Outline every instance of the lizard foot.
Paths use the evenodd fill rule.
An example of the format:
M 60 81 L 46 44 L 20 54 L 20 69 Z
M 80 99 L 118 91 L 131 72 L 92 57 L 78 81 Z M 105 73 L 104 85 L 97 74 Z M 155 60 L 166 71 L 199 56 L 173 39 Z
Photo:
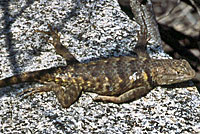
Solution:
M 92 100 L 95 100 L 93 101 L 106 102 L 119 103 L 121 102 L 119 101 L 118 97 L 112 96 L 98 96 Z
M 55 30 L 54 31 L 52 27 L 49 23 L 48 25 L 49 31 L 36 30 L 33 32 L 37 32 L 49 35 L 50 36 L 52 36 L 53 40 L 49 40 L 49 38 L 45 38 L 45 40 L 49 43 L 53 44 L 55 48 L 57 46 L 55 45 L 59 42 L 60 44 L 60 35 L 58 33 L 57 29 Z
M 47 92 L 52 91 L 53 88 L 58 87 L 55 85 L 52 85 L 48 86 L 43 86 L 35 88 L 30 88 L 26 89 L 16 95 L 18 96 L 22 96 L 23 94 L 23 98 L 27 98 L 27 97 L 32 95 L 36 93 Z

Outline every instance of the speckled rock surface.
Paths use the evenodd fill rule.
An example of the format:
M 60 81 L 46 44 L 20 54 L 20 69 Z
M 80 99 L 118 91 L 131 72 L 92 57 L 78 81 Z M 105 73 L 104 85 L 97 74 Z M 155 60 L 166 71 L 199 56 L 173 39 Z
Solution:
M 43 39 L 41 33 L 35 33 L 34 30 L 47 30 L 47 24 L 50 23 L 60 31 L 62 43 L 73 53 L 78 60 L 82 62 L 97 58 L 112 56 L 127 55 L 131 55 L 136 42 L 138 26 L 135 22 L 131 21 L 121 10 L 116 0 L 53 0 L 49 1 L 45 0 L 36 1 L 32 0 L 28 2 L 24 0 L 2 0 L 0 3 L 0 79 L 24 72 L 42 69 L 60 65 L 66 64 L 64 60 L 61 56 L 55 54 L 54 48 Z M 126 133 L 187 133 L 200 133 L 200 97 L 196 88 L 192 87 L 192 83 L 188 82 L 189 87 L 181 88 L 176 87 L 164 88 L 158 87 L 142 98 L 132 102 L 120 105 L 109 103 L 93 102 L 92 99 L 97 94 L 87 93 L 83 93 L 77 102 L 67 109 L 63 109 L 52 92 L 39 94 L 23 99 L 17 96 L 17 93 L 29 87 L 39 86 L 38 84 L 32 83 L 20 84 L 0 89 L 0 133 L 76 133 L 80 134 L 85 133 L 107 133 L 105 134 L 115 133 L 119 134 Z M 152 53 L 151 57 L 163 58 L 169 57 L 164 54 L 162 50 L 158 50 L 158 53 Z

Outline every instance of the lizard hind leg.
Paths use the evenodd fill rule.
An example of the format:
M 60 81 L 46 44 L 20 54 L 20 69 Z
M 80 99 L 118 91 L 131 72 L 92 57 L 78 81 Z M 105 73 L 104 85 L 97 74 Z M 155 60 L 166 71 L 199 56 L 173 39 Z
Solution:
M 79 97 L 81 93 L 82 90 L 77 87 L 73 85 L 72 85 L 68 87 L 65 87 L 63 86 L 58 89 L 55 89 L 54 91 L 56 94 L 58 100 L 61 104 L 63 108 L 67 108 L 71 106 Z
M 67 48 L 63 45 L 62 44 L 60 41 L 60 35 L 59 35 L 57 30 L 53 30 L 52 26 L 49 23 L 48 25 L 49 31 L 45 31 L 35 30 L 35 32 L 39 32 L 45 34 L 46 34 L 52 37 L 53 40 L 50 40 L 46 39 L 48 43 L 50 43 L 54 46 L 56 53 L 62 56 L 66 61 L 66 62 L 71 63 L 78 63 L 79 61 L 72 55 L 68 49 L 69 48 Z
M 34 93 L 38 93 L 45 92 L 54 91 L 54 92 L 56 95 L 58 100 L 61 104 L 63 108 L 67 108 L 69 107 L 77 100 L 81 93 L 81 90 L 77 87 L 72 86 L 66 87 L 61 86 L 56 84 L 51 84 L 53 83 L 49 84 L 49 82 L 47 85 L 35 88 L 29 88 L 19 93 L 18 96 L 24 95 L 23 98 L 28 98 L 26 97 L 36 94 Z

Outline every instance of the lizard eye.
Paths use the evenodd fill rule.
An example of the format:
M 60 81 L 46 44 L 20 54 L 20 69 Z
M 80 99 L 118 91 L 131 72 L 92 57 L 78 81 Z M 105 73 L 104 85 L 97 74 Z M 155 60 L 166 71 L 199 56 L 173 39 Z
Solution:
M 182 71 L 177 71 L 178 76 L 179 75 L 182 74 Z

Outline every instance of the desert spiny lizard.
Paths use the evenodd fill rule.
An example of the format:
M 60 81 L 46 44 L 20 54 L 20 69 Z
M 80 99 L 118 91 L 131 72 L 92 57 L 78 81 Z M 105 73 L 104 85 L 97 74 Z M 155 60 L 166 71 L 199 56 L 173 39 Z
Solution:
M 69 65 L 65 66 L 61 66 L 43 70 L 31 72 L 26 72 L 22 74 L 14 76 L 0 80 L 0 87 L 3 87 L 15 84 L 26 82 L 36 82 L 44 84 L 44 86 L 33 88 L 28 89 L 24 90 L 21 94 L 32 95 L 39 92 L 43 92 L 54 91 L 59 101 L 64 108 L 68 108 L 77 100 L 83 90 L 84 91 L 93 92 L 99 95 L 93 100 L 100 101 L 110 102 L 117 103 L 122 103 L 130 101 L 139 98 L 143 96 L 152 90 L 155 86 L 162 85 L 167 85 L 184 81 L 190 80 L 195 76 L 195 72 L 186 60 L 162 59 L 153 59 L 148 56 L 146 52 L 142 52 L 139 48 L 136 57 L 127 56 L 115 57 L 94 61 L 87 63 L 79 63 L 77 59 L 73 55 L 69 53 L 68 49 L 63 46 L 60 42 L 60 37 L 57 32 L 53 30 L 49 24 L 50 31 L 47 32 L 38 30 L 37 32 L 41 32 L 47 34 L 53 38 L 52 42 L 51 42 L 54 46 L 57 53 L 64 57 Z M 138 46 L 145 46 L 147 43 L 146 32 L 140 32 L 143 33 L 138 36 Z

